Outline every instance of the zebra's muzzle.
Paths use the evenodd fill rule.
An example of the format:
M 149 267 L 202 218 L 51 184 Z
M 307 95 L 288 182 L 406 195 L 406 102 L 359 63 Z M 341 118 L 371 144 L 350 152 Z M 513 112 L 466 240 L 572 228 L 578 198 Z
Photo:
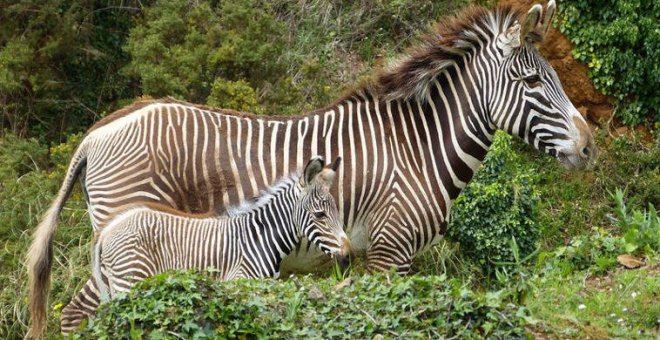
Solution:
M 351 248 L 349 239 L 345 236 L 341 241 L 341 248 L 339 252 L 333 254 L 333 258 L 343 271 L 350 266 L 351 258 Z
M 590 168 L 595 164 L 596 154 L 595 148 L 593 149 L 584 148 L 578 152 L 580 153 L 566 153 L 561 151 L 557 153 L 557 160 L 561 163 L 563 167 L 569 170 L 584 170 Z

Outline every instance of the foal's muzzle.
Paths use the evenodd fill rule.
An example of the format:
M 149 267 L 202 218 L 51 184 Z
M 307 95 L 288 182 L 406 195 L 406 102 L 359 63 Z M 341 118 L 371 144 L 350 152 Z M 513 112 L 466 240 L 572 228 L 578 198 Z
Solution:
M 342 238 L 341 250 L 333 255 L 333 258 L 340 267 L 343 270 L 349 267 L 351 260 L 351 249 L 350 242 L 348 238 Z

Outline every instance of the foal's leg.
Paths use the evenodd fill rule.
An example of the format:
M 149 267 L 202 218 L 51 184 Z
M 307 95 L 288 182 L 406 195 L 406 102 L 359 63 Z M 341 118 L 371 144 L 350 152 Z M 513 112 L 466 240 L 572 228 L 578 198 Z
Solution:
M 94 280 L 89 279 L 75 297 L 63 309 L 61 315 L 61 331 L 62 335 L 66 336 L 74 330 L 79 327 L 83 320 L 87 319 L 95 315 L 97 309 L 100 303 L 99 293 Z

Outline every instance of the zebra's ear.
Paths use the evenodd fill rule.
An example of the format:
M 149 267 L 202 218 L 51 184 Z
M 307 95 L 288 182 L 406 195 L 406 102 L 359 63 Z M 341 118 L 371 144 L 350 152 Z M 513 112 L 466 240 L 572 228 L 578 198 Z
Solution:
M 542 34 L 544 39 L 546 37 L 550 27 L 552 19 L 556 11 L 556 5 L 555 0 L 550 0 L 548 3 L 542 25 Z
M 499 35 L 496 41 L 497 47 L 503 51 L 504 56 L 510 55 L 514 49 L 520 47 L 521 43 L 520 37 L 521 35 L 521 28 L 520 24 L 516 21 L 513 25 Z
M 554 1 L 551 0 L 548 6 L 549 16 L 545 17 L 542 25 L 540 25 L 543 10 L 542 6 L 538 4 L 533 6 L 528 12 L 525 18 L 522 27 L 518 21 L 516 21 L 507 29 L 499 35 L 496 42 L 498 47 L 502 50 L 505 56 L 509 55 L 515 49 L 521 46 L 524 41 L 534 43 L 540 41 L 543 37 L 542 35 L 546 27 L 544 27 L 546 19 L 549 23 L 554 12 Z M 536 28 L 541 28 L 540 31 Z
M 323 157 L 319 156 L 313 156 L 310 160 L 305 167 L 304 172 L 304 176 L 305 184 L 311 183 L 314 179 L 323 169 L 324 165 L 324 161 Z
M 331 169 L 336 172 L 341 164 L 342 159 L 341 157 L 337 157 L 337 159 L 328 167 Z
M 541 37 L 536 30 L 539 25 L 540 24 L 543 10 L 543 8 L 540 4 L 536 4 L 529 10 L 525 19 L 520 36 L 520 42 L 527 40 L 534 42 L 540 41 L 542 37 Z

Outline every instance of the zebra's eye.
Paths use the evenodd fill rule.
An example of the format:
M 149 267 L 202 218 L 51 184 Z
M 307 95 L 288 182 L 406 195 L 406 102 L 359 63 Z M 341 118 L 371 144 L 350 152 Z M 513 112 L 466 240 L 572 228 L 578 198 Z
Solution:
M 540 85 L 541 81 L 540 75 L 536 73 L 534 74 L 533 74 L 523 77 L 523 80 L 530 86 L 534 87 Z
M 323 211 L 317 211 L 313 212 L 314 216 L 318 219 L 321 219 L 326 217 L 326 213 Z

